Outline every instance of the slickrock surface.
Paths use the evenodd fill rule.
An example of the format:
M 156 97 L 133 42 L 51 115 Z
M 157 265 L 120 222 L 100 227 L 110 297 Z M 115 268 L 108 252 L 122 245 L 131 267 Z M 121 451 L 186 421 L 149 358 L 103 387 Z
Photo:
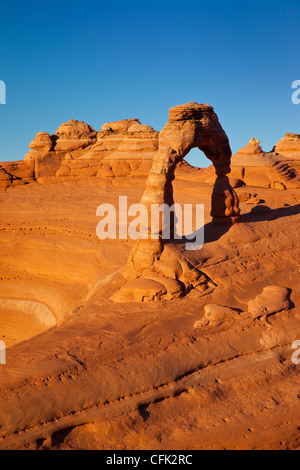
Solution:
M 0 449 L 300 449 L 299 412 L 300 364 L 293 362 L 294 342 L 300 339 L 300 294 L 299 269 L 300 189 L 296 186 L 297 174 L 274 180 L 273 166 L 287 160 L 275 152 L 235 156 L 245 164 L 231 166 L 234 171 L 228 174 L 231 153 L 227 137 L 210 105 L 188 104 L 170 109 L 169 121 L 160 135 L 136 119 L 107 123 L 97 132 L 85 123 L 72 120 L 60 127 L 54 136 L 40 132 L 31 145 L 32 149 L 24 161 L 2 163 L 0 170 L 0 340 L 6 343 L 6 364 L 0 364 Z M 128 206 L 150 199 L 186 204 L 204 204 L 204 246 L 197 250 L 187 250 L 184 241 L 162 243 L 160 254 L 145 267 L 145 260 L 158 249 L 157 239 L 149 247 L 130 239 L 100 240 L 96 234 L 98 205 L 106 203 L 116 206 L 117 232 L 119 223 L 119 196 L 128 196 Z M 195 144 L 214 162 L 217 175 L 210 169 L 194 169 L 181 160 Z M 239 224 L 224 223 L 239 215 Z M 247 186 L 239 185 L 233 178 L 241 179 Z
M 241 202 L 242 222 L 236 225 L 212 226 L 210 212 L 211 186 L 180 179 L 173 181 L 175 201 L 181 203 L 205 203 L 205 246 L 198 252 L 186 252 L 183 245 L 178 245 L 178 252 L 209 279 L 210 286 L 204 290 L 193 288 L 184 298 L 154 302 L 114 303 L 108 298 L 119 290 L 124 282 L 118 272 L 125 264 L 134 245 L 132 240 L 99 240 L 96 235 L 96 207 L 106 202 L 118 205 L 118 195 L 127 195 L 129 204 L 138 203 L 145 188 L 126 185 L 91 186 L 85 180 L 42 185 L 37 182 L 1 191 L 1 266 L 0 339 L 7 343 L 7 365 L 0 365 L 0 448 L 101 449 L 148 449 L 299 448 L 299 366 L 292 363 L 292 343 L 299 338 L 300 325 L 299 256 L 299 190 L 247 187 L 248 193 L 258 196 L 271 211 L 258 214 L 251 214 L 252 205 Z M 266 317 L 257 318 L 248 312 L 248 304 L 256 299 L 267 286 L 290 289 L 291 306 Z M 203 319 L 205 324 L 199 328 L 194 325 Z M 244 188 L 236 188 L 237 194 L 243 193 Z M 165 269 L 167 273 L 169 260 L 166 256 Z

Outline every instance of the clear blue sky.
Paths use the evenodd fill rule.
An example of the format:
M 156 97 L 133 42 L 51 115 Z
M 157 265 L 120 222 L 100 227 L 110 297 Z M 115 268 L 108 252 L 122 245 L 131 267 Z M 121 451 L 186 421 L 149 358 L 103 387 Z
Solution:
M 168 109 L 172 106 L 190 101 L 207 103 L 213 106 L 229 138 L 233 152 L 245 145 L 253 136 L 261 140 L 262 147 L 267 151 L 287 132 L 300 133 L 300 107 L 291 103 L 291 83 L 300 78 L 300 0 L 282 1 L 190 1 L 85 1 L 1 1 L 0 22 L 0 79 L 7 83 L 7 105 L 0 105 L 0 161 L 23 159 L 32 138 L 40 131 L 54 132 L 60 124 L 72 118 L 86 121 L 98 131 L 104 122 L 128 118 L 136 118 L 160 131 L 168 119 Z M 193 151 L 189 161 L 200 166 L 210 163 L 197 151 Z

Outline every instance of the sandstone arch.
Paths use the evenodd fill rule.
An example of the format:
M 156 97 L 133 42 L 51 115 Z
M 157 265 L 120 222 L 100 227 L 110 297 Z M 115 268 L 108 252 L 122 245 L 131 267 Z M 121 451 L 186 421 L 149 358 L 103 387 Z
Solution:
M 141 201 L 148 209 L 153 204 L 166 204 L 170 206 L 174 204 L 172 181 L 177 163 L 183 159 L 192 148 L 197 147 L 212 161 L 217 176 L 212 196 L 211 216 L 220 223 L 233 222 L 239 218 L 240 211 L 237 196 L 232 188 L 226 175 L 230 172 L 231 151 L 228 139 L 212 107 L 206 104 L 191 102 L 170 108 L 169 115 L 169 120 L 159 135 L 159 147 L 153 162 Z M 197 269 L 170 243 L 166 245 L 160 236 L 158 240 L 144 239 L 139 239 L 133 249 L 122 275 L 130 281 L 111 297 L 115 301 L 127 301 L 150 300 L 165 298 L 172 298 L 184 295 L 191 288 L 206 285 L 210 282 L 207 277 Z M 144 230 L 150 230 L 150 220 Z

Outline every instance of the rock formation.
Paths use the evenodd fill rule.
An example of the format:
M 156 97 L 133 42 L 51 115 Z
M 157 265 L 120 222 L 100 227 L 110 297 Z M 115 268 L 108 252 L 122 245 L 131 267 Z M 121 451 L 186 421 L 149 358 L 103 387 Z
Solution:
M 193 147 L 198 147 L 213 163 L 217 177 L 212 195 L 212 205 L 211 214 L 213 218 L 221 223 L 234 222 L 239 218 L 240 211 L 238 205 L 238 197 L 230 185 L 227 175 L 230 171 L 231 150 L 228 139 L 212 107 L 208 105 L 191 102 L 187 104 L 176 106 L 170 109 L 168 122 L 160 133 L 158 150 L 154 158 L 152 167 L 146 183 L 146 188 L 140 203 L 145 206 L 150 214 L 152 205 L 157 204 L 165 204 L 171 207 L 174 203 L 172 183 L 176 166 L 188 153 Z M 159 228 L 159 237 L 155 239 L 150 239 L 151 229 L 151 221 L 148 216 L 148 225 L 142 229 L 147 236 L 138 240 L 129 258 L 123 276 L 131 281 L 112 297 L 114 301 L 139 300 L 149 300 L 166 296 L 181 296 L 190 289 L 206 282 L 207 278 L 187 261 L 184 255 L 180 255 L 172 249 L 172 243 L 165 244 L 162 235 L 162 222 Z M 165 265 L 168 258 L 169 262 L 167 269 Z
M 264 152 L 259 144 L 259 140 L 252 138 L 246 146 L 240 149 L 237 153 L 232 156 L 231 163 L 231 172 L 230 183 L 232 187 L 236 187 L 235 180 L 251 186 L 256 186 L 279 189 L 296 188 L 300 188 L 300 157 L 299 136 L 296 134 L 287 134 L 274 148 L 272 152 Z M 211 166 L 197 173 L 193 173 L 190 178 L 191 180 L 213 184 L 214 178 L 214 168 Z
M 56 181 L 65 181 L 71 179 L 98 177 L 96 178 L 104 178 L 108 181 L 114 177 L 146 175 L 151 165 L 154 153 L 157 149 L 158 134 L 150 126 L 142 125 L 136 118 L 103 124 L 100 132 L 95 132 L 93 128 L 84 122 L 71 120 L 59 127 L 54 135 L 48 137 L 43 133 L 39 133 L 30 145 L 33 150 L 27 154 L 26 159 L 35 159 L 35 172 L 37 180 L 42 183 Z M 41 139 L 45 146 L 41 147 Z M 52 143 L 50 149 L 49 138 Z
M 42 184 L 60 182 L 76 179 L 87 179 L 90 184 L 122 184 L 122 178 L 134 178 L 135 184 L 145 184 L 140 178 L 147 178 L 158 148 L 159 132 L 153 130 L 151 126 L 143 124 L 137 119 L 127 119 L 103 124 L 99 133 L 93 127 L 84 122 L 72 119 L 65 123 L 62 123 L 54 134 L 39 132 L 29 145 L 31 150 L 25 155 L 24 161 L 4 162 L 0 163 L 0 188 L 4 189 L 36 181 Z M 300 135 L 287 133 L 274 147 L 272 152 L 263 152 L 259 140 L 252 138 L 247 145 L 232 156 L 230 184 L 234 189 L 244 184 L 281 189 L 300 187 Z M 213 165 L 202 169 L 190 166 L 181 160 L 176 169 L 176 177 L 196 182 L 203 182 L 214 185 L 215 181 L 215 173 Z M 175 114 L 171 119 L 176 120 Z
M 263 152 L 259 144 L 259 140 L 252 138 L 247 146 L 244 147 L 232 156 L 231 166 L 232 172 L 232 176 L 243 180 L 247 185 L 269 187 L 277 189 L 294 188 L 300 187 L 300 178 L 299 174 L 300 164 L 300 140 L 298 140 L 298 149 L 296 145 L 297 139 L 283 138 L 282 140 L 283 144 L 276 144 L 274 151 L 270 152 Z M 290 152 L 290 158 L 288 155 L 288 148 Z M 294 160 L 290 159 L 293 154 Z M 289 136 L 292 134 L 285 134 Z
M 29 145 L 31 150 L 25 155 L 24 161 L 10 162 L 3 162 L 0 166 L 0 187 L 4 189 L 8 187 L 37 181 L 42 184 L 66 181 L 73 179 L 87 179 L 92 183 L 99 184 L 103 181 L 106 185 L 115 178 L 127 177 L 138 178 L 147 178 L 153 159 L 158 147 L 158 133 L 150 126 L 141 124 L 138 119 L 128 119 L 104 124 L 100 132 L 96 132 L 93 128 L 84 122 L 71 119 L 66 123 L 61 124 L 55 133 L 51 135 L 46 132 L 39 132 Z
M 80 159 L 87 161 L 97 161 L 99 166 L 96 175 L 98 178 L 133 177 L 146 177 L 151 167 L 153 158 L 158 148 L 158 137 L 159 133 L 153 130 L 151 126 L 140 124 L 139 119 L 128 119 L 115 122 L 110 122 L 103 125 L 100 132 L 97 133 L 97 142 L 89 148 L 87 152 Z
M 252 138 L 247 145 L 238 151 L 238 154 L 241 155 L 245 155 L 249 156 L 252 155 L 261 154 L 263 153 L 262 149 L 259 144 L 260 144 L 260 141 L 258 139 Z
M 300 147 L 300 134 L 286 133 L 284 137 L 275 145 L 274 150 L 275 152 L 288 158 L 294 159 L 296 157 L 299 161 Z
M 204 317 L 200 320 L 196 321 L 193 325 L 195 329 L 203 327 L 209 325 L 217 326 L 223 323 L 228 319 L 230 320 L 234 319 L 235 320 L 242 312 L 238 309 L 218 304 L 209 304 L 204 306 L 204 313 L 205 311 Z

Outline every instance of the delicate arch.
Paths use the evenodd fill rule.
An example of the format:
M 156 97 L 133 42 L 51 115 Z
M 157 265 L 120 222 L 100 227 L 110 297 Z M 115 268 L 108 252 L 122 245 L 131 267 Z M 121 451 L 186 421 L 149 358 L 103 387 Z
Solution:
M 150 215 L 151 204 L 167 204 L 171 207 L 174 203 L 172 182 L 177 163 L 183 159 L 193 147 L 198 147 L 212 161 L 217 176 L 212 196 L 212 203 L 211 214 L 214 219 L 219 219 L 221 223 L 238 218 L 240 213 L 237 196 L 232 188 L 226 175 L 230 172 L 231 151 L 228 139 L 212 107 L 206 104 L 199 104 L 192 102 L 171 108 L 169 112 L 169 120 L 159 135 L 159 147 L 154 159 L 146 184 L 145 190 L 140 202 L 147 207 Z M 164 243 L 161 237 L 157 240 L 145 239 L 138 240 L 132 251 L 123 274 L 127 279 L 141 278 L 146 271 L 149 280 L 149 271 L 160 258 L 164 248 Z M 142 229 L 151 232 L 151 222 L 149 218 L 148 225 Z M 150 274 L 150 279 L 157 278 L 157 269 L 155 268 L 155 276 Z M 114 300 L 121 300 L 120 296 L 114 296 Z

